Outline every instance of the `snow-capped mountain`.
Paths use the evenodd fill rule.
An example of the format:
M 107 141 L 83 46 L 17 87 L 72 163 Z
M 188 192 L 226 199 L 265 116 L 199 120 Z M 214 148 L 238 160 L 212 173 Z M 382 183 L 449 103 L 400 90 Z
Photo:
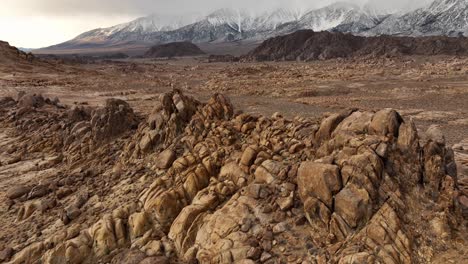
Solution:
M 268 12 L 264 12 L 259 14 L 253 13 L 243 10 L 230 9 L 224 8 L 215 11 L 206 16 L 178 17 L 166 17 L 159 15 L 153 15 L 137 19 L 131 22 L 104 29 L 97 29 L 86 32 L 67 42 L 51 47 L 52 49 L 63 48 L 82 48 L 109 45 L 115 45 L 116 43 L 143 42 L 154 44 L 178 41 L 207 42 L 218 41 L 216 42 L 231 41 L 254 37 L 260 35 L 264 38 L 270 32 L 275 31 L 277 27 L 286 23 L 296 21 L 300 19 L 303 13 L 299 10 L 287 9 L 278 9 Z
M 379 25 L 365 33 L 367 35 L 383 35 L 381 34 L 396 35 L 427 36 L 434 35 L 446 35 L 451 36 L 466 35 L 468 32 L 468 0 L 436 0 L 430 5 L 405 14 L 396 14 L 392 15 L 386 19 Z
M 354 5 L 349 3 L 336 3 L 317 10 L 314 10 L 308 13 L 299 21 L 299 26 L 304 29 L 311 29 L 315 31 L 322 31 L 331 29 L 343 24 L 359 21 L 366 16 L 359 6 Z
M 166 32 L 176 30 L 190 24 L 197 22 L 204 17 L 200 14 L 187 14 L 183 16 L 178 16 L 158 14 L 153 14 L 148 16 L 139 18 L 130 22 L 117 25 L 112 27 L 95 29 L 81 34 L 69 41 L 50 47 L 53 48 L 79 48 L 94 47 L 97 45 L 107 45 L 124 42 L 128 42 L 151 41 L 153 33 Z
M 364 31 L 374 27 L 379 23 L 383 17 L 374 10 L 372 12 L 359 6 L 348 3 L 336 3 L 329 6 L 316 10 L 310 12 L 301 19 L 300 25 L 301 29 L 311 29 L 315 31 L 324 31 L 333 29 L 337 31 L 356 33 Z
M 297 21 L 288 23 L 275 32 L 275 35 L 281 35 L 304 29 L 311 29 L 315 31 L 335 31 L 353 33 L 357 34 L 375 27 L 377 25 L 388 16 L 384 13 L 373 9 L 370 9 L 349 3 L 345 2 L 340 2 L 318 9 L 309 11 L 300 17 Z
M 291 23 L 299 21 L 307 12 L 307 10 L 295 9 L 286 9 L 277 9 L 271 12 L 265 12 L 259 15 L 255 20 L 256 24 L 256 29 L 262 31 L 268 31 L 275 30 L 279 27 L 287 23 Z
M 456 36 L 460 34 L 468 34 L 468 0 L 436 0 L 432 4 L 406 13 L 400 11 L 387 9 L 383 10 L 371 5 L 358 6 L 350 3 L 335 3 L 315 10 L 300 10 L 283 8 L 261 13 L 255 13 L 244 10 L 230 9 L 226 8 L 217 10 L 207 15 L 172 16 L 154 15 L 137 19 L 131 22 L 104 29 L 96 29 L 82 34 L 70 41 L 49 48 L 53 49 L 89 48 L 124 45 L 130 43 L 151 46 L 157 44 L 180 41 L 190 41 L 195 43 L 218 42 L 228 42 L 242 40 L 262 41 L 267 38 L 292 32 L 303 29 L 321 30 L 344 32 L 367 36 L 384 34 L 417 36 L 424 35 L 443 35 Z

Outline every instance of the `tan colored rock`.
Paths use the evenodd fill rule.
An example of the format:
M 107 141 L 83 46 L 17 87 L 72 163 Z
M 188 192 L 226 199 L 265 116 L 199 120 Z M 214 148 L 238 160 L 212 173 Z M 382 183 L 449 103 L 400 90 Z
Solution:
M 94 253 L 97 257 L 101 257 L 109 254 L 110 252 L 118 247 L 117 241 L 115 235 L 115 223 L 113 218 L 109 215 L 105 216 L 99 221 L 91 227 L 89 232 L 94 241 L 93 248 Z
M 87 231 L 84 231 L 77 237 L 70 240 L 65 243 L 65 258 L 68 263 L 81 263 L 91 255 L 92 251 L 93 240 Z M 55 260 L 59 260 L 63 258 L 61 258 Z
M 6 193 L 6 196 L 10 199 L 15 199 L 20 197 L 30 192 L 31 189 L 32 188 L 24 185 L 18 185 L 9 188 Z
M 184 255 L 194 244 L 197 233 L 203 223 L 205 212 L 215 207 L 222 202 L 220 195 L 212 191 L 211 187 L 207 187 L 198 194 L 194 199 L 191 205 L 185 207 L 174 221 L 171 226 L 168 236 L 173 241 L 176 248 L 180 255 Z
M 354 134 L 365 134 L 368 130 L 374 114 L 370 112 L 364 112 L 356 111 L 358 112 L 353 112 L 350 116 L 346 117 L 336 128 L 332 133 L 332 137 L 336 137 L 339 134 L 345 134 L 349 133 Z
M 159 154 L 155 159 L 155 164 L 157 168 L 162 169 L 167 169 L 171 167 L 176 158 L 176 155 L 174 151 L 170 149 L 167 149 Z
M 417 130 L 412 122 L 401 123 L 398 113 L 388 109 L 375 113 L 357 112 L 330 117 L 318 128 L 316 120 L 305 118 L 286 119 L 277 115 L 273 118 L 239 115 L 233 120 L 232 106 L 226 98 L 217 94 L 205 106 L 175 90 L 162 96 L 148 122 L 139 125 L 133 136 L 127 137 L 140 118 L 135 116 L 135 124 L 124 129 L 112 125 L 120 118 L 128 121 L 126 105 L 118 103 L 108 113 L 106 107 L 93 112 L 92 122 L 86 114 L 68 119 L 66 109 L 46 107 L 29 111 L 21 118 L 7 112 L 20 110 L 14 105 L 1 113 L 0 122 L 14 132 L 29 133 L 22 143 L 6 149 L 6 156 L 25 155 L 20 165 L 29 165 L 29 155 L 43 151 L 45 161 L 61 152 L 63 157 L 51 163 L 37 162 L 41 173 L 34 174 L 40 184 L 43 178 L 51 179 L 50 192 L 42 192 L 44 184 L 36 186 L 33 198 L 43 198 L 25 202 L 25 193 L 18 195 L 15 201 L 8 200 L 6 214 L 12 214 L 18 207 L 20 223 L 4 222 L 7 230 L 32 228 L 30 236 L 13 234 L 7 243 L 19 251 L 13 258 L 19 262 L 64 263 L 136 263 L 142 262 L 231 263 L 274 263 L 431 263 L 444 248 L 451 249 L 452 234 L 458 235 L 459 210 L 466 204 L 466 181 L 453 170 L 454 156 L 436 133 L 429 137 L 423 148 L 419 148 Z M 157 170 L 158 155 L 152 154 L 168 149 L 176 151 L 180 158 L 172 157 Z M 92 139 L 100 132 L 111 140 L 105 145 Z M 56 212 L 64 212 L 69 226 L 63 226 L 56 218 Z M 78 139 L 69 133 L 82 133 L 83 137 Z M 73 197 L 68 196 L 70 191 L 77 194 Z M 298 194 L 303 206 L 296 199 Z M 55 197 L 62 198 L 55 204 Z
M 294 199 L 294 192 L 291 192 L 289 196 L 285 197 L 280 197 L 276 199 L 276 202 L 281 210 L 285 211 L 290 209 L 293 205 Z
M 280 163 L 276 161 L 270 160 L 266 160 L 256 169 L 255 174 L 255 182 L 258 183 L 267 183 L 267 184 L 271 183 L 277 179 L 279 178 L 280 171 L 282 170 L 282 167 Z
M 146 258 L 139 263 L 137 264 L 167 264 L 171 263 L 169 259 L 170 258 L 168 258 L 164 256 L 156 256 L 154 257 L 150 257 Z
M 283 222 L 279 223 L 274 226 L 273 226 L 272 230 L 274 234 L 279 234 L 284 232 L 288 230 L 289 228 L 288 224 L 286 222 Z
M 309 223 L 316 228 L 325 230 L 328 228 L 331 217 L 332 211 L 320 200 L 314 197 L 308 197 L 304 203 L 304 209 L 305 215 Z
M 145 152 L 149 151 L 153 145 L 157 142 L 158 142 L 160 136 L 157 131 L 153 130 L 149 131 L 147 131 L 142 138 L 139 143 L 139 146 L 142 151 Z
M 319 130 L 315 133 L 315 141 L 317 144 L 317 146 L 320 146 L 323 141 L 329 140 L 334 130 L 339 124 L 342 121 L 348 116 L 344 114 L 334 114 L 322 120 Z
M 229 99 L 224 96 L 220 94 L 214 94 L 209 100 L 207 104 L 203 109 L 202 112 L 205 117 L 209 119 L 213 119 L 226 120 L 230 119 L 233 115 L 233 107 Z
M 376 198 L 377 194 L 377 190 L 376 187 L 380 185 L 383 175 L 384 164 L 380 158 L 375 152 L 368 150 L 360 154 L 354 155 L 350 157 L 345 156 L 343 163 L 344 165 L 341 170 L 341 174 L 342 178 L 344 184 L 352 183 L 361 188 L 364 188 L 369 194 L 371 198 Z
M 125 250 L 120 253 L 113 259 L 112 264 L 141 264 L 143 260 L 145 260 L 147 257 L 145 253 L 139 250 L 133 249 L 135 250 Z
M 445 158 L 446 156 L 446 152 L 445 145 L 439 143 L 440 140 L 444 140 L 441 138 L 436 138 L 434 142 L 431 138 L 423 147 L 423 153 L 424 171 L 423 180 L 426 186 L 435 194 L 437 194 L 440 188 L 441 183 L 446 174 L 446 162 Z
M 345 187 L 336 195 L 335 200 L 334 208 L 335 212 L 341 216 L 351 228 L 355 228 L 363 225 L 369 220 L 372 214 L 372 206 L 369 195 L 365 189 L 358 188 L 353 184 L 349 184 Z
M 203 165 L 199 165 L 190 173 L 189 173 L 183 185 L 184 191 L 187 197 L 191 200 L 196 196 L 198 192 L 208 186 L 210 177 L 209 173 Z
M 373 134 L 377 135 L 386 136 L 396 137 L 398 135 L 399 127 L 401 122 L 401 118 L 395 110 L 391 109 L 385 109 L 375 113 L 369 126 L 369 134 Z
M 244 151 L 241 158 L 240 163 L 241 164 L 245 166 L 251 166 L 253 163 L 255 159 L 258 152 L 258 147 L 255 145 L 251 145 L 253 146 L 248 146 Z
M 42 208 L 42 201 L 38 200 L 34 200 L 26 203 L 22 206 L 18 212 L 17 217 L 17 221 L 22 221 L 29 218 L 35 211 L 41 208 Z
M 78 207 L 74 206 L 68 206 L 65 210 L 66 215 L 69 220 L 73 220 L 77 218 L 81 215 L 81 211 Z
M 233 162 L 227 164 L 222 167 L 218 176 L 218 180 L 221 181 L 231 181 L 239 187 L 243 187 L 247 182 L 247 177 L 248 177 L 242 170 L 237 163 Z
M 345 256 L 339 260 L 338 264 L 345 264 L 370 263 L 374 263 L 375 261 L 375 257 L 374 257 L 370 254 L 367 252 L 360 252 L 358 253 L 357 253 Z
M 444 145 L 445 145 L 445 138 L 439 126 L 435 125 L 431 125 L 427 130 L 425 133 L 427 141 L 428 140 L 430 140 L 437 143 L 437 144 Z
M 147 231 L 152 229 L 152 224 L 148 214 L 145 212 L 141 212 L 139 213 L 135 213 L 130 216 L 128 220 L 129 229 L 130 233 L 130 237 L 131 241 L 133 241 L 137 238 L 143 236 Z
M 331 234 L 333 234 L 337 241 L 342 241 L 346 240 L 348 236 L 351 232 L 353 230 L 349 226 L 339 214 L 333 213 L 331 216 L 330 225 L 329 229 Z
M 185 203 L 183 195 L 183 191 L 178 192 L 174 189 L 165 191 L 153 198 L 146 200 L 144 207 L 146 211 L 151 211 L 158 222 L 163 226 L 169 226 L 172 222 L 177 216 L 186 204 Z
M 418 148 L 419 148 L 419 139 L 416 127 L 413 121 L 414 120 L 410 120 L 403 123 L 402 124 L 399 129 L 399 133 L 398 138 L 397 145 L 401 150 L 406 151 L 413 151 Z
M 342 182 L 338 167 L 335 165 L 312 162 L 304 162 L 299 166 L 297 179 L 299 195 L 303 201 L 310 197 L 315 197 L 322 201 L 328 208 L 332 208 L 333 197 L 342 187 Z
M 41 242 L 37 242 L 30 245 L 16 254 L 13 258 L 9 263 L 14 264 L 31 263 L 35 263 L 39 261 L 45 249 L 45 244 Z
M 174 242 L 175 246 L 179 253 L 179 254 L 184 255 L 189 248 L 193 246 L 197 230 L 200 227 L 194 224 L 199 216 L 209 208 L 203 205 L 190 205 L 192 206 L 185 207 L 174 221 L 171 227 L 168 235 Z
M 440 215 L 432 219 L 430 223 L 433 231 L 436 236 L 442 239 L 446 239 L 450 236 L 451 232 L 451 230 L 448 223 L 448 220 L 445 215 Z
M 153 240 L 148 243 L 143 247 L 140 249 L 148 256 L 159 256 L 163 254 L 163 245 L 161 241 L 157 240 Z

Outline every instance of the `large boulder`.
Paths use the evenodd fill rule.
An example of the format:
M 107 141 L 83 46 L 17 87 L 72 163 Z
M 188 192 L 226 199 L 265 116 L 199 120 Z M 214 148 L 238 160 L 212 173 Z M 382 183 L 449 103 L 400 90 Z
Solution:
M 335 129 L 348 115 L 347 113 L 345 114 L 334 114 L 322 120 L 319 130 L 315 133 L 315 139 L 316 145 L 320 146 L 322 142 L 330 139 L 331 135 Z
M 170 167 L 175 160 L 176 159 L 176 155 L 174 151 L 170 149 L 167 149 L 159 154 L 155 159 L 155 164 L 157 168 L 162 169 L 166 169 L 170 168 Z
M 354 135 L 359 134 L 367 134 L 368 130 L 374 115 L 372 112 L 368 112 L 356 111 L 344 119 L 336 128 L 331 135 L 334 137 L 341 134 L 350 134 Z
M 372 206 L 371 201 L 369 195 L 365 189 L 359 188 L 353 184 L 349 184 L 344 188 L 336 195 L 334 208 L 336 213 L 340 215 L 346 222 L 351 228 L 355 228 L 364 224 L 369 220 L 372 214 Z
M 10 187 L 7 191 L 6 194 L 6 196 L 10 199 L 15 199 L 20 197 L 24 195 L 29 193 L 32 188 L 32 187 L 27 186 L 23 185 L 18 185 Z
M 383 136 L 396 137 L 398 136 L 399 129 L 402 119 L 396 111 L 392 109 L 385 109 L 375 113 L 369 126 L 369 134 L 374 134 Z
M 341 190 L 342 186 L 342 181 L 338 166 L 334 165 L 314 162 L 302 162 L 299 168 L 297 176 L 298 190 L 302 201 L 306 201 L 310 196 L 318 199 L 325 204 L 328 208 L 332 208 L 333 202 L 333 196 Z

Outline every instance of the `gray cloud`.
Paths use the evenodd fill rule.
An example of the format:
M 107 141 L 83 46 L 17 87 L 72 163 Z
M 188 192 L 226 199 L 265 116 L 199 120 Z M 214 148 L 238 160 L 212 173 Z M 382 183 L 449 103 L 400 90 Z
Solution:
M 22 14 L 33 14 L 63 16 L 89 14 L 116 15 L 143 15 L 151 13 L 165 13 L 176 14 L 198 12 L 208 12 L 220 8 L 225 7 L 245 9 L 260 11 L 277 7 L 310 8 L 320 7 L 337 1 L 329 0 L 14 0 L 10 0 L 2 10 Z M 415 8 L 430 2 L 431 0 L 349 0 L 347 1 L 361 5 L 368 2 L 377 7 L 382 7 L 388 9 L 394 9 Z

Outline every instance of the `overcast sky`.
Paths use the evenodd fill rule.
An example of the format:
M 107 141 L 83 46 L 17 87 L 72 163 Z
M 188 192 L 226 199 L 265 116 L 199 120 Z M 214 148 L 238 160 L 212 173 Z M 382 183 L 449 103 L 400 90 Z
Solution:
M 35 48 L 43 47 L 59 43 L 68 40 L 85 31 L 101 27 L 107 27 L 126 22 L 138 17 L 154 13 L 178 14 L 191 13 L 205 13 L 219 8 L 226 7 L 261 11 L 278 7 L 292 7 L 302 9 L 320 7 L 337 1 L 329 0 L 2 0 L 0 11 L 0 40 L 5 40 L 18 47 Z M 413 8 L 425 4 L 432 0 L 347 0 L 360 5 L 369 1 L 382 8 L 401 9 Z

